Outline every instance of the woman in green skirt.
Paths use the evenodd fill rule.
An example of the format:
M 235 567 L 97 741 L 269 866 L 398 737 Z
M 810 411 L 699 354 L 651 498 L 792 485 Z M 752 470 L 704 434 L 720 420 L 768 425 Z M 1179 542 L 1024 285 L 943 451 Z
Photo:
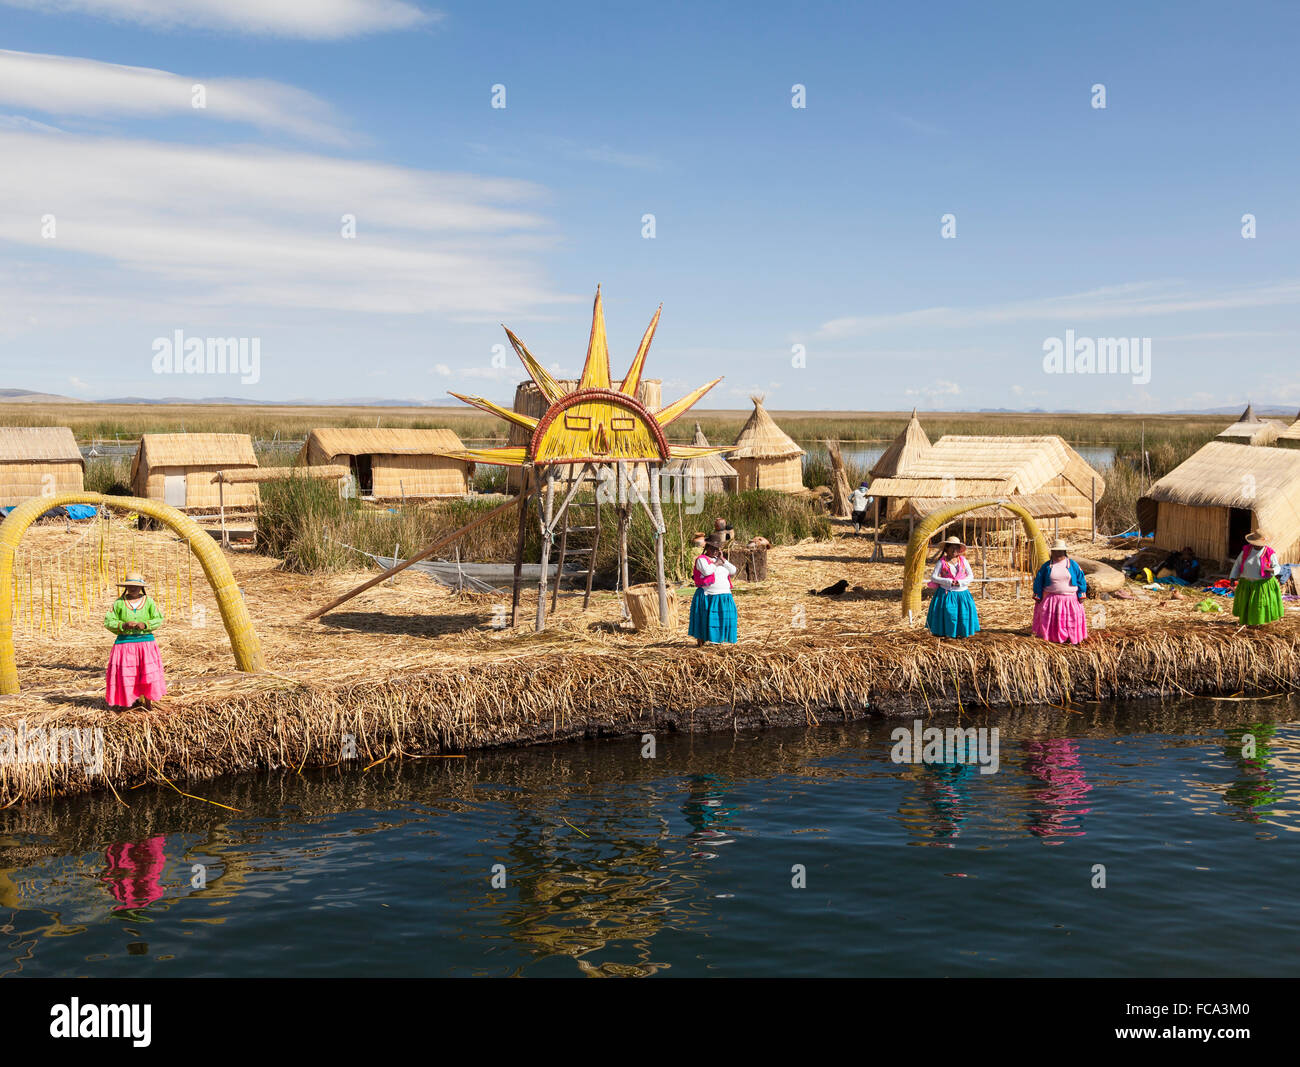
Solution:
M 1280 586 L 1276 578 L 1277 565 L 1276 554 L 1259 531 L 1255 531 L 1246 536 L 1246 544 L 1232 567 L 1230 579 L 1237 580 L 1232 612 L 1243 625 L 1256 626 L 1271 623 L 1281 618 L 1284 612 Z

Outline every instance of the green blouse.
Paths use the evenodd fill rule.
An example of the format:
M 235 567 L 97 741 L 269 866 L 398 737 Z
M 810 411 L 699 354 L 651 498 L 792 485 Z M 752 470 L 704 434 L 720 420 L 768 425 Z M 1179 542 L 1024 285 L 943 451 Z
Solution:
M 105 618 L 105 627 L 117 635 L 117 643 L 150 641 L 154 640 L 153 632 L 163 623 L 163 615 L 151 597 L 146 596 L 143 602 L 138 609 L 131 609 L 124 599 L 119 598 L 113 605 Z M 125 622 L 145 623 L 147 630 L 124 630 L 122 624 Z

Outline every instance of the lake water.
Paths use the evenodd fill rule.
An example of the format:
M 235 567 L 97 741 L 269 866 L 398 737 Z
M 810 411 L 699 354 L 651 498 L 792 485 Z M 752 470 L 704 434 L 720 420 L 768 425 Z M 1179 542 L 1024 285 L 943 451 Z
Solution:
M 842 446 L 842 455 L 847 463 L 856 464 L 862 468 L 869 469 L 884 453 L 889 445 L 882 444 L 878 446 Z M 1075 450 L 1085 462 L 1099 470 L 1113 463 L 1116 449 L 1112 446 L 1074 446 Z M 816 441 L 812 447 L 822 444 Z
M 999 770 L 989 775 L 966 763 L 904 764 L 891 761 L 893 721 L 710 737 L 660 736 L 655 759 L 643 758 L 639 739 L 561 745 L 353 771 L 241 776 L 186 788 L 237 813 L 154 788 L 93 797 L 0 813 L 0 974 L 77 976 L 862 975 L 1296 975 L 1300 967 L 1300 705 L 1272 700 L 1010 712 L 966 725 L 999 726 Z

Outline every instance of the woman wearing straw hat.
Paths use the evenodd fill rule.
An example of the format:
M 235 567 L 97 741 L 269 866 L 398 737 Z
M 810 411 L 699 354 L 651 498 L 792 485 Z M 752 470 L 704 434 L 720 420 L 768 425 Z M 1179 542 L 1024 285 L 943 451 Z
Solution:
M 106 699 L 110 708 L 129 708 L 141 701 L 147 709 L 167 692 L 164 673 L 154 634 L 163 621 L 163 616 L 153 599 L 147 595 L 143 577 L 138 572 L 127 575 L 119 585 L 123 592 L 105 617 L 105 627 L 117 636 L 106 671 Z
M 1279 583 L 1276 578 L 1277 566 L 1276 554 L 1260 531 L 1252 531 L 1246 538 L 1246 544 L 1234 563 L 1229 578 L 1237 581 L 1233 602 L 1232 612 L 1242 624 L 1249 626 L 1264 625 L 1282 618 L 1284 611 Z
M 716 532 L 708 537 L 703 553 L 696 559 L 693 570 L 696 588 L 690 607 L 688 633 L 697 639 L 697 647 L 710 643 L 735 643 L 737 639 L 737 614 L 729 577 L 738 569 L 723 556 L 723 537 Z
M 1040 567 L 1034 578 L 1033 593 L 1035 604 L 1033 616 L 1033 635 L 1055 643 L 1078 644 L 1087 638 L 1086 614 L 1083 605 L 1087 590 L 1086 577 L 1077 563 L 1069 558 L 1068 547 L 1063 539 L 1057 539 L 1051 547 L 1049 560 Z
M 946 539 L 928 586 L 935 589 L 927 614 L 927 628 L 937 637 L 963 638 L 979 631 L 979 619 L 974 599 L 968 591 L 973 577 L 973 572 L 964 556 L 965 544 L 953 535 Z

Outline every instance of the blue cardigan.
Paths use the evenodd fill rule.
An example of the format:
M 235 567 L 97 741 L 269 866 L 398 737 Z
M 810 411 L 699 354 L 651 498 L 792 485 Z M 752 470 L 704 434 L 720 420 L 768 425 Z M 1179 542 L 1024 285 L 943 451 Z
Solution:
M 1074 560 L 1067 557 L 1068 561 L 1071 580 L 1078 590 L 1077 596 L 1081 599 L 1086 596 L 1087 586 L 1086 578 L 1080 567 Z M 1040 567 L 1035 576 L 1033 584 L 1033 597 L 1041 597 L 1045 588 L 1050 581 L 1050 571 L 1051 563 L 1050 559 Z

